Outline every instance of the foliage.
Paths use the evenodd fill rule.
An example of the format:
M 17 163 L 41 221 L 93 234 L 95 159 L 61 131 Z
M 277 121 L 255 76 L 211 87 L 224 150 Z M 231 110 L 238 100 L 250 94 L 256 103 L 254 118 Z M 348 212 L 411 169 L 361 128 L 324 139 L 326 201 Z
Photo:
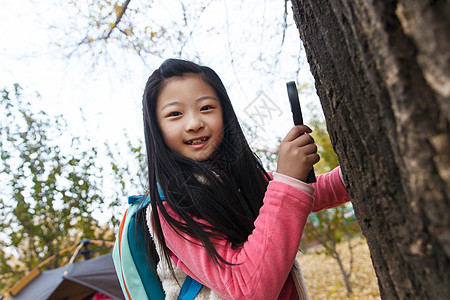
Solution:
M 309 125 L 313 131 L 311 135 L 314 139 L 318 148 L 318 152 L 321 158 L 320 161 L 314 166 L 316 174 L 322 174 L 330 171 L 339 165 L 338 157 L 334 151 L 333 147 L 330 140 L 326 126 L 326 124 L 317 111 L 319 109 L 313 105 L 309 105 L 308 108 L 309 113 L 312 115 Z
M 25 101 L 19 84 L 11 88 L 3 88 L 0 106 L 1 111 L 0 124 L 0 181 L 2 188 L 0 192 L 0 267 L 2 278 L 0 289 L 23 276 L 25 271 L 34 268 L 40 261 L 85 238 L 96 239 L 114 239 L 111 227 L 107 225 L 102 226 L 93 214 L 104 209 L 105 200 L 102 189 L 102 170 L 99 166 L 98 148 L 94 147 L 82 148 L 86 143 L 80 136 L 71 137 L 65 121 L 61 116 L 51 117 L 42 111 L 33 111 L 30 101 Z M 47 264 L 48 269 L 58 266 L 64 261 L 57 259 Z M 108 225 L 117 224 L 117 220 L 113 217 Z M 40 96 L 34 96 L 34 107 Z
M 124 133 L 124 141 L 127 143 L 125 148 L 119 146 L 117 143 L 112 146 L 105 142 L 106 155 L 108 159 L 108 168 L 111 168 L 112 172 L 112 176 L 111 180 L 116 188 L 115 191 L 115 198 L 119 200 L 129 196 L 132 194 L 143 194 L 147 189 L 148 184 L 147 161 L 145 150 L 145 143 L 139 139 L 135 142 L 131 141 L 128 136 Z M 120 204 L 118 200 L 110 204 L 110 209 Z

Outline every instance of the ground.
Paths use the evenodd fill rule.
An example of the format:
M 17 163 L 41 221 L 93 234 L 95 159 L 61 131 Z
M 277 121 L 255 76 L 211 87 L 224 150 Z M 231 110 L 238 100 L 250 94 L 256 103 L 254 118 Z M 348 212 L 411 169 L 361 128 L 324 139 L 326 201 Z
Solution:
M 352 283 L 353 293 L 350 295 L 347 294 L 340 270 L 335 259 L 320 252 L 320 246 L 308 250 L 298 255 L 298 257 L 311 299 L 380 299 L 377 281 L 373 267 L 371 262 L 369 250 L 364 238 L 359 237 L 352 240 L 352 244 L 355 245 L 354 250 L 354 261 L 353 272 L 350 278 Z M 347 245 L 344 243 L 338 246 L 338 248 L 342 254 L 345 266 L 347 268 L 350 256 Z

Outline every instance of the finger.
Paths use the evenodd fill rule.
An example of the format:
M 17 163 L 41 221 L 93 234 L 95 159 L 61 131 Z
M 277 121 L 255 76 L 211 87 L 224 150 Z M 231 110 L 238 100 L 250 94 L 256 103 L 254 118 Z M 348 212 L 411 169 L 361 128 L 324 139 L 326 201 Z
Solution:
M 304 154 L 308 156 L 308 155 L 315 154 L 316 154 L 318 149 L 316 145 L 314 144 L 309 144 L 302 147 L 302 149 Z
M 294 145 L 300 147 L 310 144 L 314 144 L 315 142 L 314 138 L 310 135 L 307 133 L 306 133 L 299 136 L 292 141 L 290 142 Z
M 309 154 L 306 159 L 307 159 L 307 161 L 313 165 L 319 162 L 320 160 L 320 155 L 317 153 L 311 153 L 313 154 Z
M 283 140 L 283 142 L 287 142 L 292 141 L 299 137 L 299 135 L 303 134 L 304 133 L 311 133 L 312 131 L 308 126 L 304 125 L 296 125 L 291 129 Z

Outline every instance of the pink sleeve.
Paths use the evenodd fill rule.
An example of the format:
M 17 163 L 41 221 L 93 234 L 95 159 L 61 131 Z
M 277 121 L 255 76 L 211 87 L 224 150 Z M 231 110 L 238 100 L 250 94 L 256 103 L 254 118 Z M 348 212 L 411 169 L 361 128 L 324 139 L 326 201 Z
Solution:
M 311 185 L 315 188 L 314 197 L 314 201 L 313 212 L 318 212 L 318 211 L 338 206 L 350 201 L 349 195 L 343 183 L 341 174 L 340 167 L 337 167 L 330 172 L 317 176 L 317 182 Z
M 255 229 L 243 246 L 233 249 L 230 243 L 224 240 L 217 241 L 216 250 L 225 260 L 235 265 L 222 264 L 218 266 L 212 263 L 203 247 L 187 241 L 173 230 L 166 222 L 162 222 L 164 236 L 168 247 L 178 259 L 177 265 L 182 271 L 215 291 L 221 296 L 228 299 L 277 299 L 294 262 L 307 218 L 312 209 L 314 199 L 311 195 L 284 183 L 275 181 L 271 181 L 266 192 L 263 206 L 255 222 Z
M 317 177 L 317 182 L 312 184 L 307 184 L 304 182 L 286 175 L 277 173 L 268 173 L 274 180 L 279 181 L 291 185 L 291 186 L 309 193 L 314 196 L 313 212 L 317 212 L 321 210 L 338 206 L 350 201 L 349 195 L 343 183 L 343 177 L 339 166 L 329 172 L 318 176 Z
M 296 188 L 306 192 L 312 195 L 314 194 L 315 189 L 310 185 L 300 180 L 281 173 L 273 173 L 273 180 L 282 182 L 290 185 Z

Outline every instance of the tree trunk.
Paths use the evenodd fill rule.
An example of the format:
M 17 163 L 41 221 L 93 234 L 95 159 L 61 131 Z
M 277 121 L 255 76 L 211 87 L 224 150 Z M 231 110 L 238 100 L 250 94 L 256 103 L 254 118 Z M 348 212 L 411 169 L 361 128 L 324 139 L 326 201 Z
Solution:
M 382 298 L 389 299 L 450 299 L 450 136 L 449 132 L 450 112 L 450 2 L 446 0 L 357 1 L 353 0 L 292 0 L 294 17 L 302 39 L 324 112 L 334 149 L 338 155 L 359 223 L 368 243 Z

